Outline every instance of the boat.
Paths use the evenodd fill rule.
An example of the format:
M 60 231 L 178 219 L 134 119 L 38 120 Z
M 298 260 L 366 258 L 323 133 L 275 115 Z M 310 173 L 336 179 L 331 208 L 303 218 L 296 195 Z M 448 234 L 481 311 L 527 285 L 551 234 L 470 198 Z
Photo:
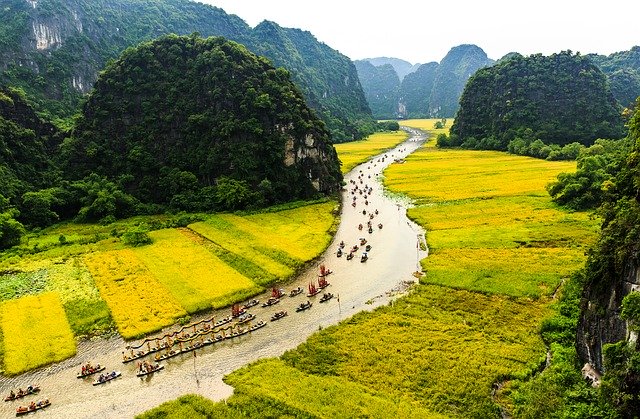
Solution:
M 318 282 L 318 289 L 321 290 L 325 288 L 331 284 L 323 277 L 319 277 Z
M 289 295 L 291 297 L 297 296 L 303 292 L 303 288 L 298 286 L 298 287 L 292 290 L 291 291 Z
M 238 318 L 237 320 L 237 324 L 243 324 L 248 322 L 256 318 L 256 314 L 246 313 L 245 314 Z
M 249 301 L 242 306 L 245 310 L 250 308 L 259 304 L 259 300 L 257 299 L 253 299 Z
M 230 322 L 234 319 L 233 318 L 232 316 L 228 316 L 215 322 L 213 326 L 214 328 L 217 327 L 221 326 Z
M 346 257 L 347 260 L 349 260 L 353 259 L 354 255 L 353 252 L 350 252 Z
M 333 298 L 334 295 L 331 293 L 324 293 L 322 297 L 319 299 L 320 303 L 322 303 L 328 301 Z
M 275 304 L 280 302 L 280 299 L 275 297 L 270 297 L 266 302 L 262 304 L 262 307 L 267 307 Z
M 155 364 L 147 363 L 149 362 L 145 362 L 141 364 L 136 376 L 141 377 L 148 375 L 161 370 L 164 369 L 164 365 L 162 365 L 156 362 Z
M 77 376 L 77 378 L 85 378 L 90 376 L 94 374 L 105 370 L 107 368 L 104 366 L 99 365 L 101 364 L 97 364 L 95 367 L 89 364 L 85 366 L 84 366 L 81 372 Z
M 48 399 L 44 399 L 37 402 L 32 402 L 27 406 L 20 406 L 16 408 L 16 416 L 19 416 L 45 408 L 51 405 L 51 403 Z
M 321 292 L 321 289 L 316 288 L 315 284 L 312 281 L 309 285 L 308 290 L 309 291 L 307 295 L 309 297 L 310 297 L 314 296 Z
M 368 256 L 367 252 L 363 252 L 362 256 L 361 257 L 361 263 L 363 263 L 367 261 L 368 260 Z
M 364 238 L 360 238 L 359 241 L 360 239 L 360 246 L 364 246 L 367 242 L 368 241 Z
M 342 249 L 340 247 L 337 251 L 336 255 L 338 256 L 336 257 L 341 257 L 343 252 L 342 253 Z
M 332 272 L 330 269 L 326 268 L 324 264 L 322 264 L 321 263 L 320 268 L 319 276 L 322 277 L 326 276 L 332 273 Z
M 272 298 L 276 298 L 278 299 L 284 296 L 285 294 L 285 293 L 284 289 L 280 289 L 273 287 L 271 296 Z
M 365 249 L 368 253 L 371 249 L 371 245 L 367 244 L 365 248 Z
M 156 362 L 164 360 L 180 355 L 183 351 L 184 350 L 180 349 L 176 350 L 172 349 L 162 354 L 156 354 L 155 359 Z
M 246 311 L 246 309 L 237 304 L 233 304 L 232 309 L 232 317 L 235 318 L 239 317 L 245 313 Z
M 144 351 L 138 351 L 134 353 L 132 349 L 131 351 L 131 355 L 126 355 L 123 350 L 123 363 L 127 363 L 141 358 L 151 353 L 152 352 Z
M 306 301 L 308 302 L 302 303 L 296 308 L 296 312 L 300 312 L 308 309 L 311 308 L 312 304 L 310 301 Z
M 4 399 L 4 401 L 11 401 L 19 399 L 31 394 L 35 394 L 39 392 L 41 390 L 39 386 L 35 386 L 29 385 L 26 390 L 18 389 L 18 391 L 14 393 L 13 391 L 7 396 Z
M 340 250 L 341 249 L 345 247 L 345 245 L 344 241 L 341 241 L 339 245 Z M 355 197 L 354 198 L 355 200 Z
M 368 233 L 372 233 L 373 232 L 373 228 L 371 227 L 368 228 Z
M 92 383 L 94 386 L 106 383 L 121 376 L 121 372 L 117 371 L 112 371 L 112 372 L 106 375 L 101 374 L 98 378 L 97 380 L 96 380 Z
M 271 321 L 275 321 L 287 316 L 287 311 L 283 310 L 273 314 L 271 318 Z

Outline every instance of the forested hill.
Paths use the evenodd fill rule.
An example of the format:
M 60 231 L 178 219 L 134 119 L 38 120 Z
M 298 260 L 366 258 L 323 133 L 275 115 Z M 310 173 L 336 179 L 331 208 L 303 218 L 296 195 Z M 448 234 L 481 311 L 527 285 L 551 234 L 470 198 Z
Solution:
M 528 141 L 539 139 L 546 144 L 562 145 L 574 142 L 590 145 L 596 138 L 620 138 L 624 136 L 624 128 L 619 107 L 609 89 L 605 75 L 586 56 L 574 55 L 570 51 L 546 56 L 539 54 L 526 57 L 516 54 L 491 67 L 480 70 L 469 80 L 460 100 L 460 108 L 451 130 L 451 144 L 469 147 L 506 150 L 511 141 L 517 139 Z
M 98 175 L 118 184 L 123 191 L 145 204 L 156 204 L 194 211 L 208 208 L 235 209 L 315 196 L 319 193 L 331 193 L 338 190 L 341 179 L 338 159 L 325 126 L 308 107 L 286 70 L 273 67 L 268 60 L 250 53 L 244 46 L 224 38 L 168 35 L 127 50 L 120 59 L 111 62 L 101 74 L 83 109 L 72 135 L 63 145 L 63 164 L 67 178 L 75 180 Z
M 592 54 L 589 56 L 600 68 L 608 77 L 611 90 L 614 96 L 622 106 L 631 108 L 635 102 L 636 98 L 640 96 L 640 46 L 635 46 L 628 51 L 624 51 L 613 53 L 607 56 Z
M 373 121 L 352 62 L 347 57 L 319 42 L 307 32 L 282 28 L 271 22 L 262 23 L 254 30 L 235 15 L 229 15 L 219 8 L 187 0 L 3 0 L 0 10 L 0 84 L 21 87 L 35 103 L 37 110 L 55 117 L 67 117 L 78 111 L 82 95 L 89 92 L 99 72 L 109 60 L 117 57 L 125 48 L 167 33 L 186 34 L 197 32 L 204 36 L 222 36 L 246 45 L 250 50 L 268 57 L 276 64 L 290 70 L 294 81 L 333 133 L 335 142 L 360 137 L 371 129 Z
M 480 68 L 493 64 L 482 49 L 474 45 L 461 45 L 452 48 L 439 64 L 434 62 L 410 67 L 407 73 L 407 66 L 401 66 L 402 60 L 388 58 L 363 60 L 355 63 L 362 86 L 374 116 L 379 119 L 396 118 L 453 117 L 458 109 L 458 100 L 468 79 Z M 395 69 L 398 81 L 389 74 L 389 64 Z M 398 69 L 405 72 L 400 73 Z

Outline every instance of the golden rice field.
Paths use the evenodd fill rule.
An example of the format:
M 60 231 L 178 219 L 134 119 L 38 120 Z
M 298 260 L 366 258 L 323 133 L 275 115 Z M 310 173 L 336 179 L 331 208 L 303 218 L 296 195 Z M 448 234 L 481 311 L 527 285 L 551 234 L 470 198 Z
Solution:
M 406 140 L 410 135 L 404 131 L 398 131 L 396 132 L 387 132 L 375 133 L 360 141 L 342 143 L 334 145 L 341 163 L 341 170 L 343 174 L 348 172 L 356 166 L 367 161 L 374 156 L 392 148 Z
M 193 313 L 216 306 L 215 302 L 233 293 L 247 290 L 254 293 L 261 291 L 254 282 L 234 270 L 205 248 L 197 244 L 175 229 L 165 229 L 150 232 L 154 244 L 133 249 L 136 256 L 144 263 L 151 273 L 172 295 L 188 313 Z
M 28 296 L 4 302 L 0 306 L 0 322 L 3 337 L 5 374 L 15 375 L 32 369 L 68 358 L 76 353 L 76 349 L 74 337 L 66 318 L 64 310 L 58 294 L 53 292 L 49 292 L 34 296 Z
M 103 298 L 106 302 L 116 323 L 119 333 L 126 339 L 132 339 L 157 330 L 174 323 L 177 319 L 186 315 L 186 311 L 173 296 L 136 256 L 135 251 L 128 249 L 88 254 L 85 258 L 85 262 L 90 271 Z
M 354 317 L 311 336 L 305 343 L 274 361 L 261 361 L 233 373 L 225 379 L 239 390 L 225 406 L 237 406 L 236 411 L 249 411 L 269 401 L 295 416 L 299 412 L 320 416 L 342 411 L 344 417 L 361 417 L 377 411 L 377 401 L 363 398 L 358 405 L 333 395 L 335 390 L 356 391 L 361 388 L 373 397 L 383 393 L 390 401 L 405 400 L 412 407 L 407 412 L 397 410 L 398 404 L 380 416 L 425 417 L 440 414 L 450 417 L 501 417 L 500 405 L 491 395 L 495 385 L 506 380 L 525 380 L 545 362 L 546 349 L 538 331 L 543 320 L 551 314 L 550 296 L 563 278 L 583 264 L 585 249 L 596 237 L 598 221 L 583 213 L 567 212 L 552 205 L 544 187 L 561 172 L 576 170 L 573 163 L 543 161 L 504 153 L 437 149 L 431 142 L 407 158 L 405 164 L 393 164 L 385 172 L 385 183 L 390 192 L 407 194 L 418 205 L 408 211 L 409 215 L 425 228 L 431 255 L 422 262 L 426 275 L 412 293 L 392 304 Z M 313 393 L 317 386 L 332 395 L 329 402 L 321 398 L 307 401 L 302 411 L 288 393 Z M 409 121 L 409 125 L 434 133 L 432 121 Z M 334 401 L 339 405 L 336 411 L 323 411 L 323 405 Z

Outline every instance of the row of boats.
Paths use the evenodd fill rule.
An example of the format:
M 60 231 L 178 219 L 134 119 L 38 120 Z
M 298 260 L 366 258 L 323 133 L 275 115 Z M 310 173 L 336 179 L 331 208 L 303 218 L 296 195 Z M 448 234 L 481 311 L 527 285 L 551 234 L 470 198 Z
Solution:
M 29 395 L 35 395 L 41 391 L 40 387 L 36 385 L 29 385 L 24 391 L 21 387 L 17 391 L 11 390 L 9 394 L 3 398 L 5 402 L 7 402 L 16 400 L 21 399 Z M 21 405 L 16 408 L 16 416 L 21 416 L 47 407 L 51 404 L 49 398 L 31 402 L 25 406 Z

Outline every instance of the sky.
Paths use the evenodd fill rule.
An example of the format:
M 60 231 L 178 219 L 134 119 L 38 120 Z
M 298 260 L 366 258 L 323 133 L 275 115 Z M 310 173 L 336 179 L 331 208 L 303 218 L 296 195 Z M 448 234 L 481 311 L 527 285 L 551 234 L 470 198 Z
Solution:
M 584 54 L 593 53 L 607 55 L 613 52 L 627 50 L 640 43 L 637 19 L 640 14 L 640 2 L 636 0 L 610 0 L 605 2 L 592 0 L 531 0 L 527 1 L 507 0 L 442 0 L 438 2 L 426 0 L 287 0 L 196 0 L 224 9 L 227 13 L 237 15 L 253 27 L 264 20 L 271 20 L 284 27 L 297 28 L 309 31 L 320 41 L 354 60 L 377 57 L 393 57 L 403 59 L 412 63 L 440 62 L 452 47 L 463 44 L 475 44 L 484 50 L 491 59 L 498 59 L 511 51 L 525 55 L 540 53 L 547 55 L 566 50 Z

